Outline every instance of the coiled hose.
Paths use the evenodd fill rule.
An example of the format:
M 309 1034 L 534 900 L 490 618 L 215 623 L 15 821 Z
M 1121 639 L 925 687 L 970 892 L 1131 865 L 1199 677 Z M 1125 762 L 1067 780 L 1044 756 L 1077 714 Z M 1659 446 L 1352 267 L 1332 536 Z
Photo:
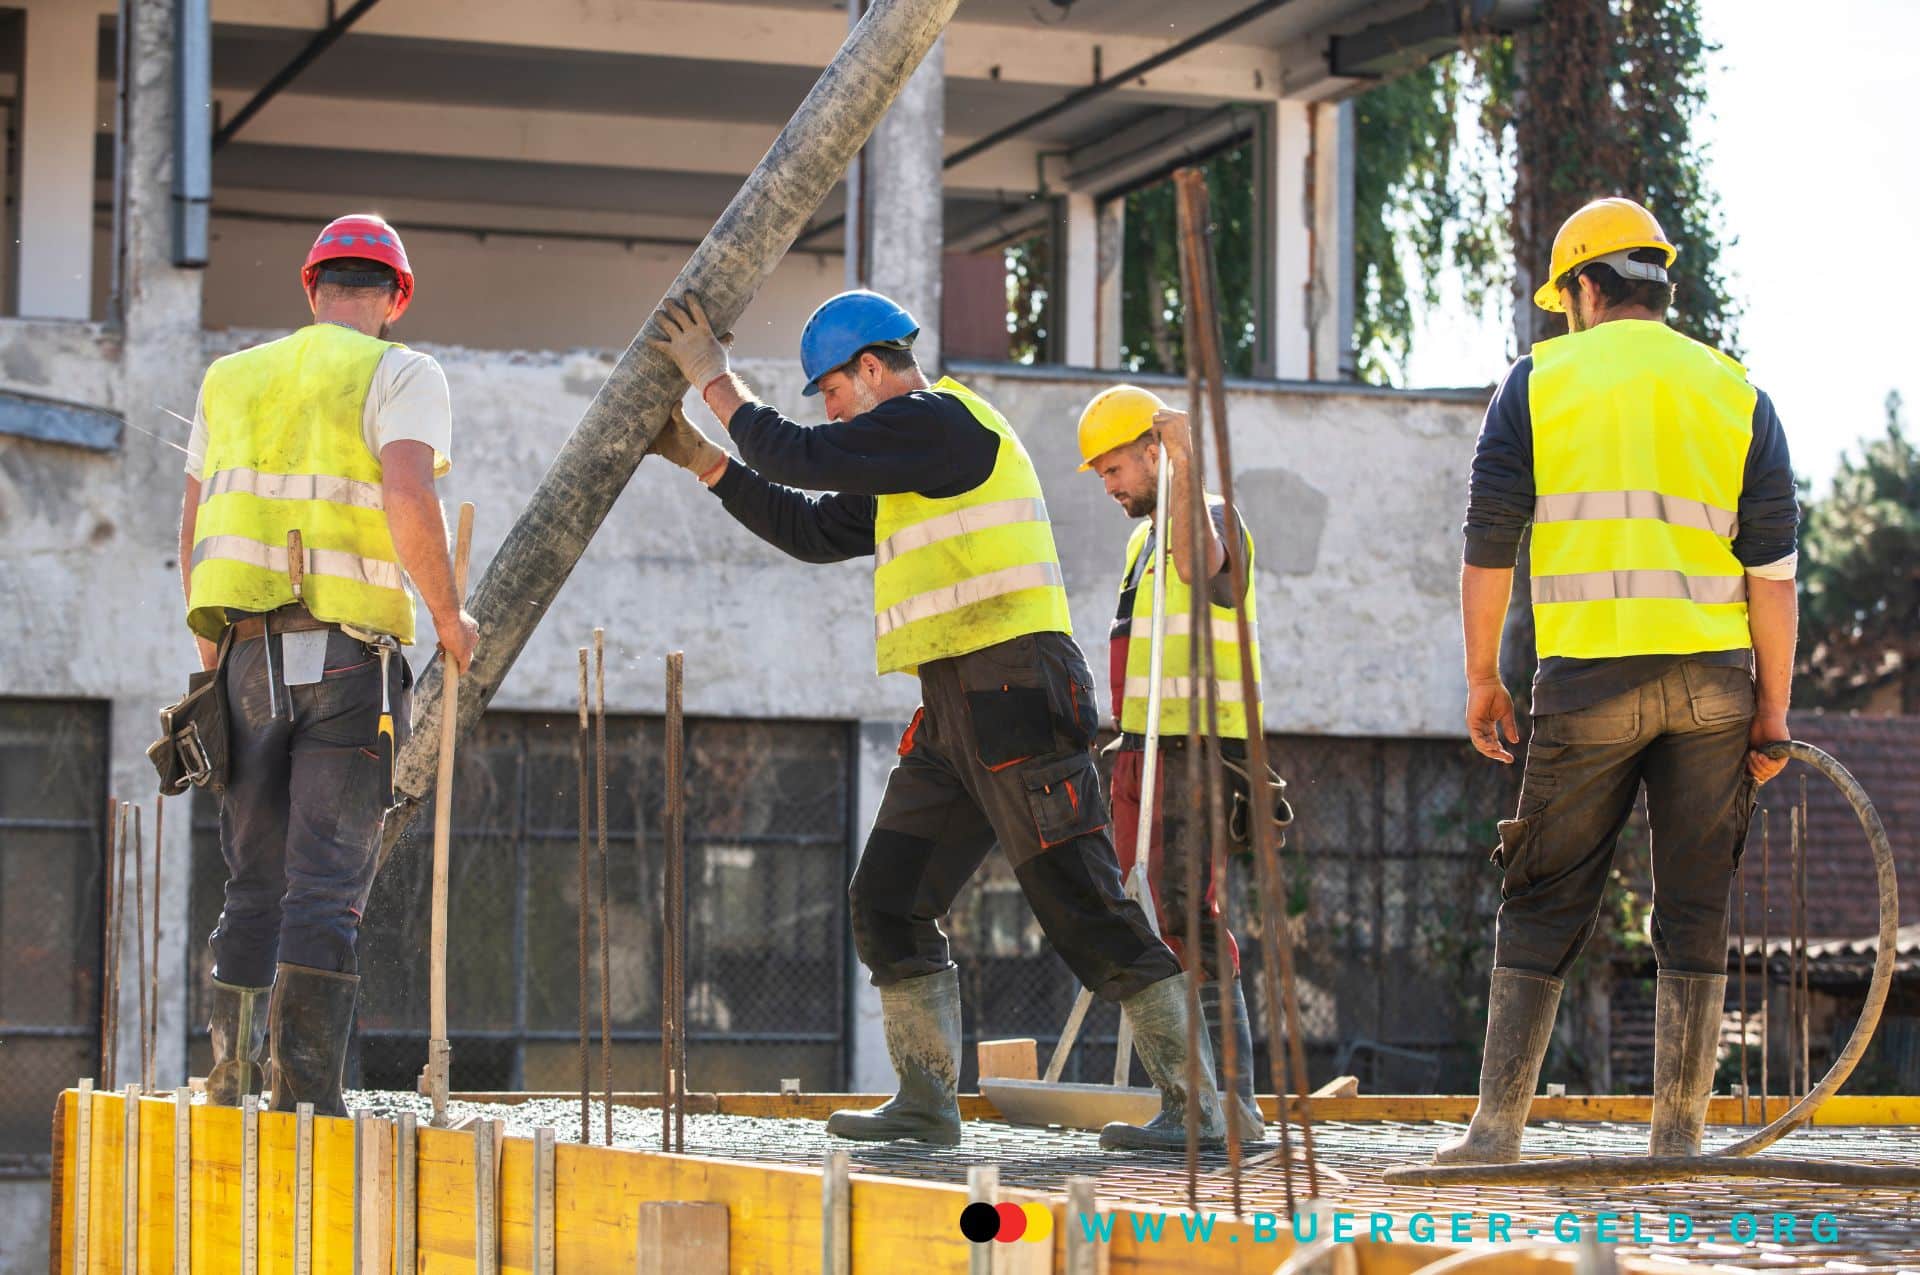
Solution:
M 1580 1156 L 1483 1165 L 1410 1165 L 1386 1169 L 1382 1180 L 1390 1185 L 1511 1185 L 1536 1184 L 1634 1185 L 1704 1177 L 1771 1177 L 1836 1185 L 1920 1189 L 1920 1167 L 1861 1165 L 1754 1155 L 1811 1121 L 1814 1113 L 1850 1076 L 1871 1041 L 1890 990 L 1896 953 L 1899 909 L 1894 856 L 1883 825 L 1866 792 L 1851 773 L 1825 751 L 1799 740 L 1769 745 L 1764 751 L 1770 759 L 1797 759 L 1825 775 L 1841 790 L 1859 819 L 1874 855 L 1879 897 L 1880 921 L 1875 964 L 1865 1003 L 1851 1036 L 1827 1073 L 1797 1104 L 1758 1131 L 1717 1151 L 1699 1156 Z

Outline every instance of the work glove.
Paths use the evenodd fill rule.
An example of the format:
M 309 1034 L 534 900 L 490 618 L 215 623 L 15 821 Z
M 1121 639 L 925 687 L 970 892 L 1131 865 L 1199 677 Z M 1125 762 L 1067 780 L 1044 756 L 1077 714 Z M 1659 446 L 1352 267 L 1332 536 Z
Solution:
M 677 402 L 671 409 L 669 422 L 654 439 L 647 454 L 656 454 L 702 478 L 728 457 L 728 453 L 716 444 L 688 419 Z
M 696 293 L 688 292 L 677 302 L 667 300 L 654 312 L 653 322 L 666 339 L 649 339 L 648 344 L 663 351 L 672 359 L 688 382 L 698 393 L 729 370 L 725 340 L 714 333 Z

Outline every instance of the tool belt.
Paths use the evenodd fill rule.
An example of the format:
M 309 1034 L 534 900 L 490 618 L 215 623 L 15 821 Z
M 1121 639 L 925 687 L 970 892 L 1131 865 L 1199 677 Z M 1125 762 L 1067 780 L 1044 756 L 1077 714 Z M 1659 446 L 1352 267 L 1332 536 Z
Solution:
M 234 641 L 243 642 L 258 639 L 268 631 L 271 621 L 271 632 L 277 634 L 335 628 L 340 626 L 314 617 L 302 607 L 290 606 L 268 614 L 244 617 L 230 624 L 228 630 Z
M 159 711 L 161 735 L 146 751 L 158 774 L 160 796 L 178 796 L 190 786 L 204 787 L 218 796 L 227 784 L 229 749 L 228 707 L 223 674 L 225 660 L 235 637 L 232 625 L 221 639 L 213 668 L 190 674 L 188 690 L 180 699 Z

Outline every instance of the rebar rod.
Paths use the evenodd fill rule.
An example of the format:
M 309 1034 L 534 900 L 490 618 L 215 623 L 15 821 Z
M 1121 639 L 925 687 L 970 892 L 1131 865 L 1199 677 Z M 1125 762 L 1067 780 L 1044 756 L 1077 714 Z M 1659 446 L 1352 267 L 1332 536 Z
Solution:
M 575 744 L 578 799 L 578 1064 L 580 1100 L 581 1144 L 590 1144 L 590 1097 L 591 1091 L 589 1005 L 589 916 L 592 908 L 589 860 L 590 818 L 588 757 L 590 736 L 589 715 L 589 650 L 582 646 L 578 651 L 579 674 L 578 697 L 578 725 Z
M 666 768 L 665 837 L 668 880 L 667 907 L 668 914 L 666 976 L 670 995 L 663 1005 L 663 1023 L 670 1011 L 672 1030 L 664 1032 L 667 1101 L 662 1111 L 671 1128 L 663 1127 L 663 1146 L 678 1153 L 685 1150 L 686 1068 L 686 996 L 685 979 L 686 943 L 685 856 L 684 653 L 669 653 L 666 664 Z
M 594 742 L 595 746 L 595 816 L 599 871 L 599 933 L 602 1084 L 605 1096 L 603 1112 L 605 1145 L 613 1144 L 613 1093 L 611 1041 L 609 861 L 608 854 L 605 681 L 604 662 L 604 628 L 595 627 L 593 635 L 595 686 Z
M 1252 838 L 1267 903 L 1263 910 L 1263 934 L 1279 960 L 1279 995 L 1285 1010 L 1286 1067 L 1275 1069 L 1283 1121 L 1287 1094 L 1297 1091 L 1302 1140 L 1310 1196 L 1319 1196 L 1309 1090 L 1291 942 L 1285 914 L 1287 894 L 1275 843 L 1270 792 L 1265 789 L 1268 774 L 1267 747 L 1248 609 L 1251 577 L 1244 553 L 1229 554 L 1248 734 Z M 1243 537 L 1235 502 L 1230 430 L 1227 421 L 1226 392 L 1216 306 L 1211 323 L 1201 325 L 1202 349 L 1208 359 L 1208 383 L 1229 546 L 1241 544 Z M 1195 262 L 1202 286 L 1196 291 L 1209 297 L 1217 295 L 1204 174 L 1193 168 L 1176 173 L 1176 182 L 1197 211 L 1194 223 L 1204 237 Z M 1291 1183 L 1287 1125 L 1283 1122 L 1281 1155 Z M 1279 1088 L 1278 1084 L 1291 1079 L 1295 1088 Z
M 114 911 L 115 901 L 113 882 L 117 847 L 118 801 L 109 796 L 101 875 L 101 966 L 98 984 L 100 999 L 100 1051 L 99 1068 L 101 1090 L 112 1090 L 111 1050 L 113 997 L 111 984 L 113 963 Z
M 1771 988 L 1769 943 L 1770 931 L 1770 811 L 1764 807 L 1761 811 L 1762 837 L 1760 952 L 1762 960 L 1760 975 L 1762 995 L 1760 1068 L 1761 1118 L 1764 1123 L 1769 1117 L 1770 1083 L 1769 1079 L 1771 1031 Z
M 155 841 L 153 847 L 153 897 L 151 947 L 151 959 L 149 967 L 150 1040 L 149 1045 L 150 1069 L 145 1079 L 147 1089 L 152 1090 L 155 1086 L 157 1067 L 157 1047 L 159 1032 L 158 997 L 160 957 L 162 844 L 164 825 L 164 795 L 156 795 Z
M 1746 863 L 1743 855 L 1736 877 L 1736 893 L 1739 899 L 1740 930 L 1739 935 L 1740 964 L 1739 969 L 1739 1013 L 1741 1090 L 1740 1097 L 1742 1126 L 1750 1123 L 1748 1106 L 1749 1098 L 1749 1082 L 1748 1053 L 1749 1049 L 1747 968 L 1749 959 L 1748 936 L 1748 899 Z
M 1807 802 L 1806 774 L 1802 773 L 1799 778 L 1801 846 L 1798 868 L 1798 893 L 1800 901 L 1800 912 L 1798 936 L 1800 992 L 1800 1013 L 1799 1034 L 1801 1046 L 1800 1067 L 1803 1085 L 1811 1089 L 1810 1011 L 1809 902 L 1807 876 L 1811 856 L 1809 812 Z
M 151 1061 L 148 1053 L 149 1031 L 149 1008 L 146 994 L 147 980 L 147 945 L 145 889 L 144 844 L 142 828 L 142 809 L 137 803 L 132 805 L 133 834 L 130 851 L 134 866 L 135 889 L 134 900 L 134 944 L 136 952 L 136 978 L 134 989 L 136 997 L 139 1034 L 137 1056 L 142 1089 L 150 1085 Z

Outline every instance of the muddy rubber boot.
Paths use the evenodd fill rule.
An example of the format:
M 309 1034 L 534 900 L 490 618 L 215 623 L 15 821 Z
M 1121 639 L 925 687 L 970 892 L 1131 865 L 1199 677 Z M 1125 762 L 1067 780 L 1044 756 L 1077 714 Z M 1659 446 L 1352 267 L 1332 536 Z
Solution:
M 266 1039 L 268 1022 L 267 999 L 272 987 L 248 987 L 225 983 L 216 978 L 211 981 L 213 990 L 209 1029 L 213 1061 L 205 1085 L 206 1102 L 213 1105 L 239 1106 L 244 1095 L 261 1093 L 265 1087 Z
M 1660 971 L 1656 985 L 1653 1095 L 1649 1142 L 1649 1156 L 1692 1156 L 1700 1154 L 1704 1123 L 1714 1077 L 1725 998 L 1726 976 Z
M 278 967 L 270 1008 L 272 1059 L 272 1112 L 293 1112 L 299 1102 L 312 1103 L 316 1115 L 346 1117 L 342 1093 L 345 1058 L 359 984 L 359 976 L 281 962 Z
M 1433 1154 L 1434 1164 L 1493 1164 L 1519 1161 L 1522 1136 L 1549 1041 L 1563 984 L 1557 977 L 1497 966 L 1492 972 L 1487 1029 L 1481 1071 L 1478 1104 L 1466 1135 L 1443 1144 Z
M 1163 1097 L 1160 1112 L 1143 1127 L 1114 1122 L 1103 1127 L 1099 1141 L 1101 1149 L 1185 1151 L 1186 1140 L 1188 1040 L 1187 975 L 1183 973 L 1153 984 L 1120 1003 L 1132 1025 L 1134 1045 L 1146 1070 Z M 1216 1149 L 1224 1146 L 1225 1128 L 1219 1095 L 1214 1083 L 1205 1083 L 1191 1096 L 1198 1109 L 1198 1145 Z M 1199 1074 L 1212 1079 L 1216 1074 L 1206 1031 L 1197 1033 Z
M 888 1053 L 899 1080 L 898 1094 L 876 1110 L 836 1110 L 826 1123 L 828 1133 L 843 1138 L 866 1141 L 917 1140 L 944 1146 L 959 1145 L 961 1121 L 957 1100 L 961 1047 L 961 1008 L 957 968 L 940 971 L 879 988 Z
M 1242 1145 L 1261 1142 L 1264 1138 L 1264 1119 L 1255 1100 L 1253 1048 L 1249 1019 L 1241 980 L 1236 976 L 1226 985 L 1230 990 L 1236 1047 L 1236 1091 L 1227 1109 L 1238 1126 Z M 1222 1045 L 1221 983 L 1210 980 L 1200 987 L 1199 998 L 1216 1066 L 1216 1083 L 1224 1095 L 1225 1054 Z

